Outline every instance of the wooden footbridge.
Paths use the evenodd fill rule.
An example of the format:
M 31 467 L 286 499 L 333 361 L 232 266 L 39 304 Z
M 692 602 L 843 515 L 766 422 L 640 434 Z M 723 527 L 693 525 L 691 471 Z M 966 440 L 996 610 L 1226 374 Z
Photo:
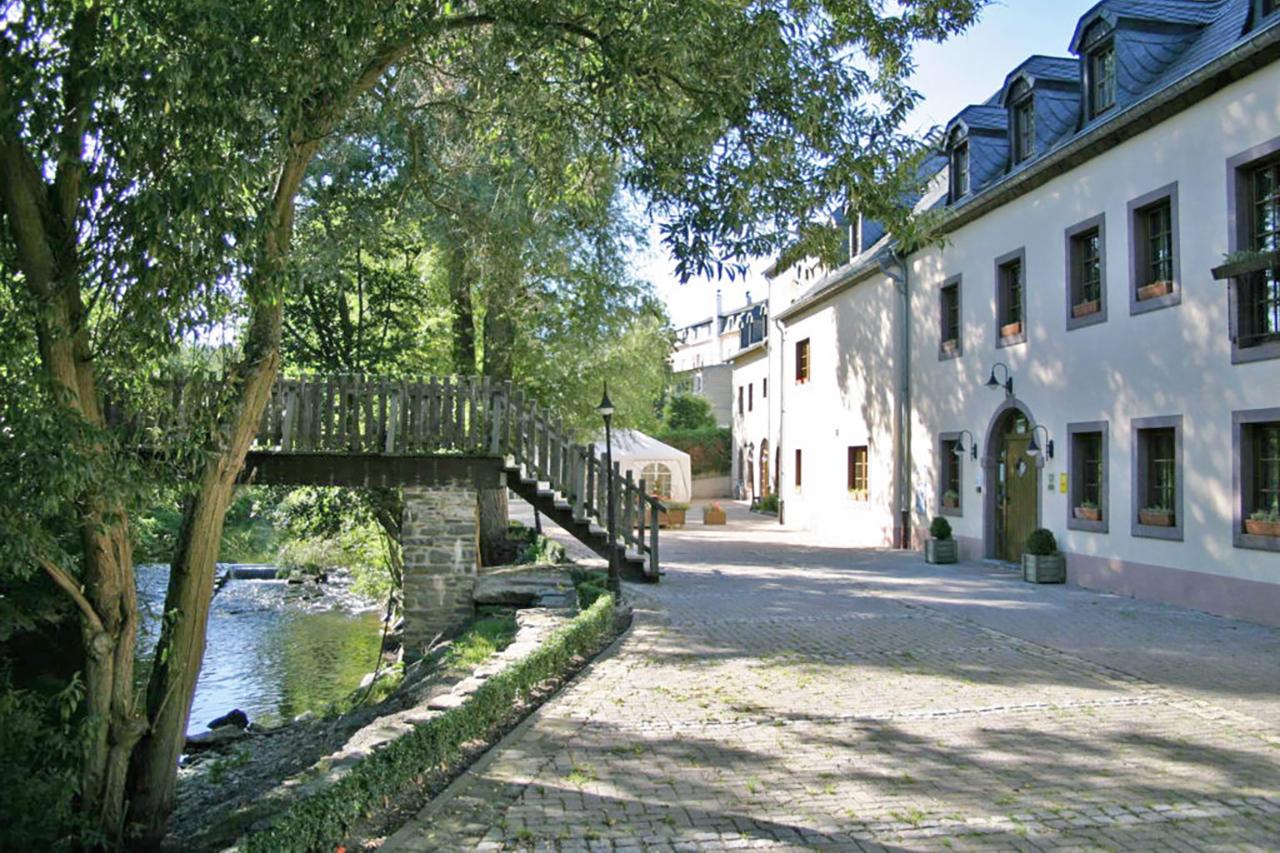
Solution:
M 242 475 L 242 481 L 263 484 L 301 484 L 376 487 L 468 483 L 475 488 L 508 487 L 605 559 L 616 553 L 624 578 L 654 582 L 659 578 L 659 514 L 664 505 L 648 493 L 646 482 L 621 474 L 615 462 L 612 491 L 616 509 L 617 537 L 610 543 L 606 526 L 608 499 L 605 463 L 592 446 L 576 444 L 562 422 L 507 382 L 494 382 L 484 377 L 444 377 L 401 379 L 355 375 L 328 375 L 277 379 Z M 182 421 L 185 392 L 175 389 L 176 417 Z

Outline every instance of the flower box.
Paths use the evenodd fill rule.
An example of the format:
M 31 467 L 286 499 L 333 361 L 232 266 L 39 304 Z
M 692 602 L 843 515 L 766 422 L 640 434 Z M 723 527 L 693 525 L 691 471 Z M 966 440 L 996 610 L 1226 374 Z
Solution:
M 1173 286 L 1171 281 L 1156 281 L 1138 288 L 1137 293 L 1137 301 L 1145 301 L 1167 295 L 1172 292 Z
M 1242 253 L 1244 257 L 1229 261 L 1220 266 L 1212 269 L 1211 273 L 1214 280 L 1225 280 L 1248 275 L 1270 269 L 1280 268 L 1280 251 L 1261 251 Z
M 686 508 L 681 508 L 670 507 L 659 512 L 659 524 L 660 528 L 684 528 L 686 521 Z
M 1076 304 L 1072 306 L 1072 314 L 1073 318 L 1080 318 L 1099 313 L 1101 309 L 1101 300 L 1095 299 Z
M 954 509 L 958 508 L 959 504 L 958 498 L 954 496 L 943 496 L 942 503 L 943 507 L 950 509 Z
M 725 525 L 727 522 L 727 515 L 721 507 L 703 506 L 703 525 Z
M 1073 508 L 1074 517 L 1081 520 L 1094 521 L 1101 521 L 1101 509 L 1096 507 L 1091 508 L 1078 506 Z
M 944 355 L 953 355 L 958 351 L 959 343 L 957 339 L 952 338 L 941 342 L 941 350 Z
M 1023 572 L 1024 580 L 1031 583 L 1065 583 L 1066 579 L 1065 555 L 1058 553 L 1049 555 L 1041 555 L 1023 554 Z
M 1023 325 L 1021 321 L 1008 324 L 1000 326 L 1000 336 L 1003 338 L 1013 337 L 1022 335 Z
M 1174 514 L 1171 512 L 1141 510 L 1139 513 L 1139 523 L 1146 526 L 1166 527 L 1170 527 L 1174 526 Z
M 925 553 L 926 561 L 931 564 L 947 564 L 956 563 L 958 559 L 958 542 L 953 539 L 940 540 L 931 538 L 925 541 Z
M 1245 519 L 1245 532 L 1250 535 L 1273 537 L 1280 537 L 1280 521 L 1267 521 L 1251 519 Z

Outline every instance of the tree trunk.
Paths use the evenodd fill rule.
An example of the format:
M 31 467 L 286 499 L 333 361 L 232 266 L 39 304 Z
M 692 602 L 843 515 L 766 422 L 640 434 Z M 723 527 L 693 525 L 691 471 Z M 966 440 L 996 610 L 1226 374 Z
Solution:
M 467 258 L 463 235 L 454 232 L 449 235 L 453 242 L 448 248 L 447 267 L 448 284 L 452 308 L 453 365 L 456 373 L 463 376 L 473 375 L 476 370 L 476 338 L 473 299 L 473 278 Z
M 500 293 L 501 288 L 490 287 L 483 324 L 484 359 L 483 374 L 500 382 L 510 380 L 513 374 L 514 325 L 500 300 L 511 295 Z M 478 489 L 480 554 L 482 565 L 491 566 L 500 561 L 508 534 L 509 518 L 509 492 L 505 487 L 498 489 Z

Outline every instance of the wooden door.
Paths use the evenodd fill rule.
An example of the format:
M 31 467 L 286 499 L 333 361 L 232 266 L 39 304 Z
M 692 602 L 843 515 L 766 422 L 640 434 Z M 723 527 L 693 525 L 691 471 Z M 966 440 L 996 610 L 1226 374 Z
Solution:
M 1027 537 L 1036 528 L 1038 496 L 1036 460 L 1025 452 L 1030 442 L 1030 434 L 1011 431 L 1005 438 L 1005 446 L 1002 461 L 1002 495 L 1000 543 L 1001 558 L 1020 563 Z

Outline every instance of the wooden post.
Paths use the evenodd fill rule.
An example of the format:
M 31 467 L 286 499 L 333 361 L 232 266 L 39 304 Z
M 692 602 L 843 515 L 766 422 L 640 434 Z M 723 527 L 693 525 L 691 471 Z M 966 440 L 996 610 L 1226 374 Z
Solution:
M 648 499 L 646 503 L 651 513 L 650 522 L 649 564 L 648 573 L 651 578 L 656 580 L 660 577 L 659 558 L 659 514 L 654 499 Z

